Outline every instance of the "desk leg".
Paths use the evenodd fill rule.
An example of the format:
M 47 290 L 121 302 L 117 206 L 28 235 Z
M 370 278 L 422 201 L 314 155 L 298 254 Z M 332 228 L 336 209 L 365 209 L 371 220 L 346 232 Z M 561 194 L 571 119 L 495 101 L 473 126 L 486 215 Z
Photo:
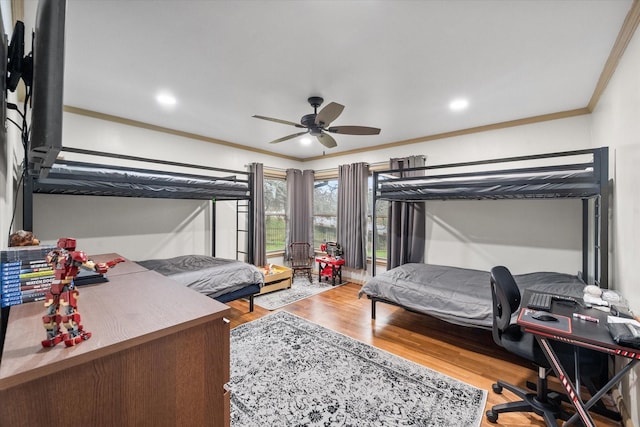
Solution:
M 585 427 L 596 427 L 596 425 L 588 412 L 588 406 L 584 405 L 580 396 L 574 385 L 571 381 L 560 361 L 546 338 L 536 335 L 536 337 L 546 357 L 565 390 L 571 402 L 576 409 L 576 414 L 569 420 L 565 424 L 565 426 L 571 425 L 571 423 L 579 418 L 581 419 Z M 594 401 L 591 405 L 596 402 Z
M 323 277 L 322 273 L 324 270 L 328 265 L 328 264 L 320 262 L 318 262 L 319 269 L 318 270 L 318 277 L 319 283 L 321 283 L 323 279 Z M 327 279 L 328 281 L 328 278 Z
M 633 359 L 627 364 L 615 375 L 594 395 L 593 395 L 589 401 L 584 404 L 585 409 L 589 409 L 594 405 L 614 386 L 626 375 L 628 371 L 632 369 L 634 365 L 638 362 L 638 359 Z M 570 425 L 575 422 L 578 418 L 578 414 L 576 414 L 569 419 L 565 425 L 566 426 Z

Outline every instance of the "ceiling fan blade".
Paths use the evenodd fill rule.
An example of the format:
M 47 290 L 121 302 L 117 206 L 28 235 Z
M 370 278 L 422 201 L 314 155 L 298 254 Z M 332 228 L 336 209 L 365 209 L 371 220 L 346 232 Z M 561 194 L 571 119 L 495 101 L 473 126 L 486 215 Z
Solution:
M 328 126 L 332 122 L 343 112 L 344 106 L 335 102 L 331 102 L 324 107 L 317 115 L 315 121 L 317 125 L 323 124 L 323 126 Z
M 306 128 L 303 125 L 289 121 L 273 118 L 257 115 L 253 115 L 252 117 L 265 120 L 279 123 L 294 126 L 300 128 Z
M 301 132 L 289 135 L 269 142 L 272 144 L 282 142 L 308 133 L 308 131 L 304 131 L 306 132 Z
M 381 130 L 378 128 L 359 126 L 337 126 L 324 129 L 329 132 L 341 134 L 360 135 L 375 135 L 379 134 Z
M 321 133 L 321 134 L 317 136 L 318 141 L 323 145 L 328 148 L 333 148 L 337 146 L 337 143 L 334 138 L 327 134 L 323 133 Z

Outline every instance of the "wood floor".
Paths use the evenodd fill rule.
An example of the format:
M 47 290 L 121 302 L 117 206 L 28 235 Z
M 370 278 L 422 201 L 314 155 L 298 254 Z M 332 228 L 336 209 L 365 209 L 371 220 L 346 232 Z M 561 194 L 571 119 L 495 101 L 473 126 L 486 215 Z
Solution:
M 410 312 L 387 304 L 377 304 L 377 320 L 370 319 L 370 301 L 365 297 L 358 299 L 359 284 L 347 284 L 290 305 L 281 309 L 359 340 L 488 391 L 487 409 L 495 404 L 506 402 L 516 398 L 506 390 L 501 396 L 491 392 L 491 385 L 499 378 L 521 386 L 528 380 L 535 381 L 536 373 L 525 361 L 503 350 L 493 342 L 491 331 L 455 326 L 428 316 Z M 483 418 L 482 427 L 501 426 L 544 426 L 542 419 L 534 414 L 509 413 L 500 415 L 496 425 Z M 248 302 L 242 300 L 228 303 L 231 308 L 231 328 L 272 313 L 256 305 L 253 313 L 248 313 Z M 622 424 L 594 414 L 594 419 L 598 426 L 620 426 Z

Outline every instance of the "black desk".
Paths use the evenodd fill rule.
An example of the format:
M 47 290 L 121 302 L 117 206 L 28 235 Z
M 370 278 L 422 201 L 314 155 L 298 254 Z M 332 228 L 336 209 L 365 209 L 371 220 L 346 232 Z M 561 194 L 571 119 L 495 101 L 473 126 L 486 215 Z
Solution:
M 551 314 L 561 318 L 560 322 L 541 321 L 531 318 L 531 310 L 526 307 L 530 294 L 527 290 L 522 299 L 522 307 L 517 322 L 521 326 L 528 332 L 535 336 L 551 366 L 559 379 L 576 411 L 565 425 L 570 425 L 579 419 L 588 427 L 596 426 L 588 411 L 595 403 L 627 374 L 640 359 L 640 350 L 621 346 L 613 342 L 607 327 L 607 318 L 609 314 L 593 308 L 588 309 L 577 305 L 570 306 L 557 302 L 553 303 Z M 583 402 L 578 392 L 579 388 L 579 375 L 576 375 L 577 384 L 573 383 L 550 344 L 549 339 L 566 342 L 576 346 L 591 349 L 612 355 L 632 359 L 629 363 L 613 377 L 587 402 Z M 573 313 L 580 313 L 598 319 L 598 323 L 578 319 L 573 317 Z M 579 351 L 576 350 L 576 356 L 579 357 Z

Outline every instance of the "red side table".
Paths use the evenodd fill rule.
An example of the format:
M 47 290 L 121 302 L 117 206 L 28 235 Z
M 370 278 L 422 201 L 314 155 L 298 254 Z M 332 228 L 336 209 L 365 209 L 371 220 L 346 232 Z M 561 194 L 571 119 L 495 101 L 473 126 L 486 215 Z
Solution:
M 328 279 L 331 278 L 332 282 L 332 286 L 336 286 L 336 278 L 340 278 L 338 284 L 342 284 L 342 273 L 341 271 L 342 267 L 345 263 L 344 259 L 339 259 L 331 257 L 326 256 L 316 258 L 316 262 L 318 262 L 318 273 L 320 282 L 324 278 Z

